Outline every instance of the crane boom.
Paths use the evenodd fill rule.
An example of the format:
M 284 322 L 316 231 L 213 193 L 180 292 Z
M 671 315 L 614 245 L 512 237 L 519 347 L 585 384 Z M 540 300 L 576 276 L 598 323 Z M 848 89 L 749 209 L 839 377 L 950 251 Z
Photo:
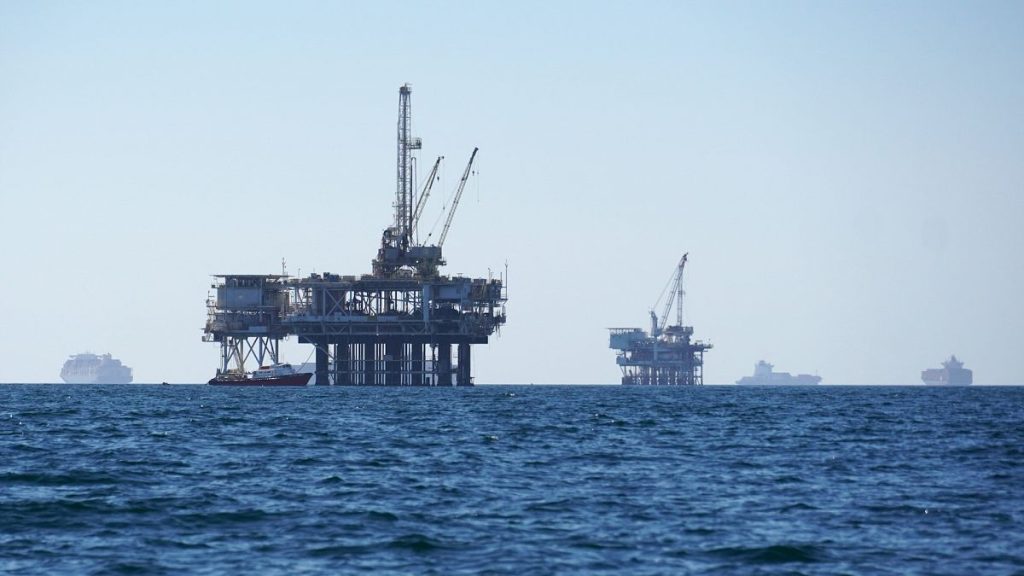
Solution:
M 442 247 L 449 230 L 456 210 L 462 194 L 471 172 L 471 168 L 475 158 L 478 148 L 474 148 L 468 163 L 460 181 L 456 192 L 444 226 L 437 245 L 438 247 Z
M 677 311 L 677 325 L 682 326 L 683 291 L 682 286 L 683 272 L 688 257 L 688 253 L 684 253 L 678 265 L 672 284 L 675 297 L 670 297 L 666 303 L 660 319 L 660 324 L 658 328 L 658 334 L 663 333 L 666 327 L 668 316 L 674 300 L 678 300 Z
M 413 214 L 411 222 L 411 230 L 414 234 L 418 226 L 418 222 L 425 206 L 426 202 L 429 197 L 433 184 L 436 178 L 440 163 L 444 157 L 439 155 L 431 170 L 423 191 L 418 198 Z
M 683 299 L 684 293 L 682 284 L 684 268 L 688 257 L 688 253 L 684 253 L 679 265 L 679 278 L 676 286 L 677 306 L 677 326 L 683 326 Z

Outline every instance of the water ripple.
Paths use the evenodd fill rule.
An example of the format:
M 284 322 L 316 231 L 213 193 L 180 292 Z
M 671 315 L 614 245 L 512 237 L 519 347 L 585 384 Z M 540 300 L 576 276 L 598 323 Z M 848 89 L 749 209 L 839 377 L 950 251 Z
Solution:
M 327 388 L 230 390 L 199 386 L 36 386 L 0 385 L 0 573 L 152 574 L 453 573 L 521 574 L 604 573 L 654 574 L 1019 573 L 1024 569 L 1024 492 L 1024 388 L 834 388 L 797 389 L 565 387 L 488 387 L 436 390 Z

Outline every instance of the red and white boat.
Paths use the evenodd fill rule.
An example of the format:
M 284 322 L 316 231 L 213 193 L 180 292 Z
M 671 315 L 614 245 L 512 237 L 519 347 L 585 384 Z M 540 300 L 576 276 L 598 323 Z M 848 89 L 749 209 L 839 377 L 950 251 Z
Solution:
M 267 366 L 262 366 L 257 370 L 251 373 L 229 372 L 219 374 L 209 381 L 208 385 L 229 386 L 306 386 L 312 377 L 313 373 L 299 373 L 291 365 L 286 363 Z

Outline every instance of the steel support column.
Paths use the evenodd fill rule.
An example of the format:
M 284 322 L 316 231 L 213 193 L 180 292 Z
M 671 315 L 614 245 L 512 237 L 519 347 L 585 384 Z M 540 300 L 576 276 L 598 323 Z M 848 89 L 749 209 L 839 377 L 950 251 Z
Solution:
M 452 380 L 451 343 L 447 342 L 437 344 L 437 364 L 434 369 L 437 375 L 437 380 L 436 385 L 441 386 L 452 386 Z
M 470 345 L 467 343 L 460 343 L 458 346 L 458 369 L 456 381 L 456 386 L 472 386 L 471 375 L 471 366 Z
M 315 343 L 315 371 L 316 385 L 321 386 L 325 386 L 330 385 L 330 381 L 328 367 L 328 351 L 326 341 L 320 340 Z
M 364 377 L 363 384 L 372 386 L 377 384 L 377 363 L 376 344 L 371 342 L 363 345 L 364 349 L 364 356 L 363 367 Z
M 340 342 L 335 345 L 335 385 L 342 385 L 346 386 L 352 384 L 352 380 L 351 353 L 349 344 L 346 342 Z
M 402 379 L 402 365 L 404 362 L 404 345 L 402 341 L 398 340 L 390 340 L 385 343 L 385 385 L 390 386 L 398 386 L 403 384 Z
M 424 385 L 424 377 L 423 373 L 424 367 L 424 345 L 421 343 L 413 343 L 411 346 L 411 366 L 410 370 L 412 386 L 420 386 Z

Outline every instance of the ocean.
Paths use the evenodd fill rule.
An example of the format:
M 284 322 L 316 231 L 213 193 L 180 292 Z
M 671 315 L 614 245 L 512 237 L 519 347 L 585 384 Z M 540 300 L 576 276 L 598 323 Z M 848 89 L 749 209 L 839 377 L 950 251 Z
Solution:
M 1020 387 L 760 387 L 480 386 L 473 388 L 218 388 L 206 386 L 80 385 L 4 385 L 0 387 L 0 574 L 440 574 L 1024 574 L 1024 389 Z

